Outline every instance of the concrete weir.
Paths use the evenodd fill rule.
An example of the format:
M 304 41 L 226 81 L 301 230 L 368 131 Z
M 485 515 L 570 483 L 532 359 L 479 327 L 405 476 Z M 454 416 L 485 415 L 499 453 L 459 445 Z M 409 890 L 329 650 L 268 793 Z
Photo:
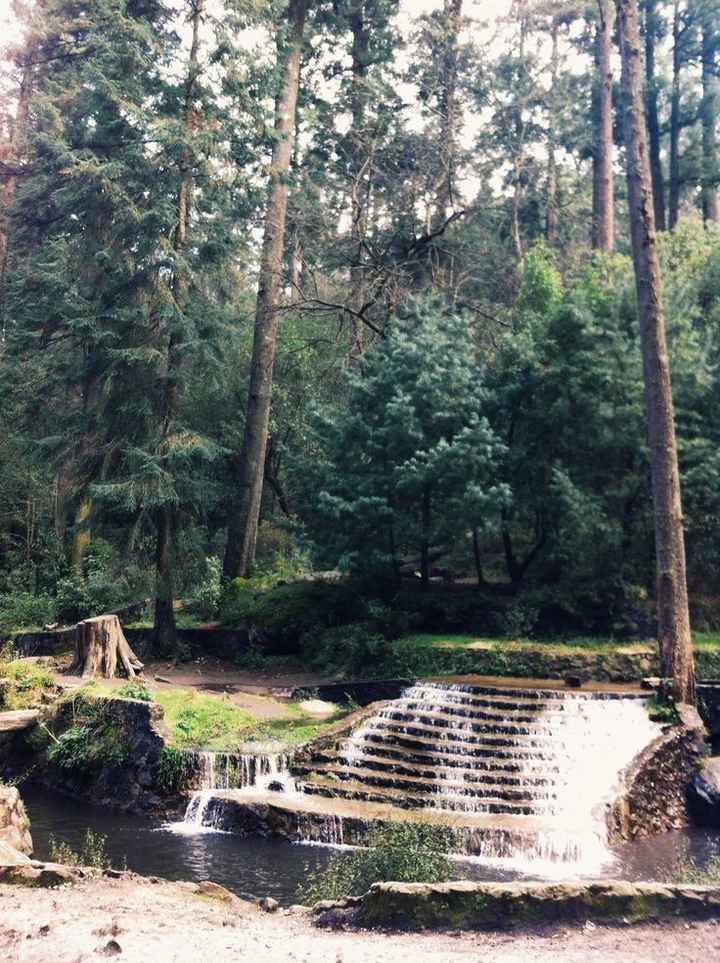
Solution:
M 620 790 L 621 774 L 662 731 L 649 719 L 640 693 L 516 687 L 498 685 L 427 682 L 409 686 L 400 697 L 370 708 L 355 727 L 314 741 L 296 752 L 282 781 L 230 790 L 224 787 L 204 792 L 200 821 L 197 807 L 188 811 L 194 822 L 237 833 L 281 836 L 296 841 L 362 845 L 376 823 L 418 821 L 453 829 L 458 853 L 505 861 L 574 864 L 580 871 L 595 872 L 608 860 L 608 810 Z

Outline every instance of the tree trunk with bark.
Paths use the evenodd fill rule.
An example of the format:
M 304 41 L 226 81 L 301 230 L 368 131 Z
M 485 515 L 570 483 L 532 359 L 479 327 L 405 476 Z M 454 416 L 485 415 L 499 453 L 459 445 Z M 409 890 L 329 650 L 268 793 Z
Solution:
M 434 206 L 431 212 L 428 234 L 438 234 L 438 244 L 432 246 L 430 252 L 433 259 L 433 281 L 438 288 L 449 288 L 452 283 L 452 268 L 446 253 L 441 249 L 442 235 L 449 211 L 454 207 L 459 128 L 459 114 L 457 102 L 458 48 L 462 17 L 462 0 L 443 0 L 443 17 L 444 35 L 441 41 L 442 53 L 440 65 L 438 109 L 439 121 L 438 157 L 440 170 L 434 186 Z
M 178 525 L 178 512 L 175 503 L 165 502 L 156 512 L 156 594 L 154 614 L 154 635 L 159 651 L 171 652 L 177 647 L 177 637 L 174 608 L 175 537 Z M 193 193 L 192 158 L 187 142 L 180 151 L 179 172 L 180 176 L 176 204 L 176 219 L 173 243 L 175 262 L 172 289 L 176 313 L 181 314 L 186 310 L 189 287 L 189 280 L 184 260 L 187 244 Z M 179 349 L 180 339 L 175 320 L 167 334 L 163 407 L 160 446 L 166 449 L 171 443 L 177 415 L 181 361 Z M 199 59 L 200 29 L 206 0 L 192 0 L 190 6 L 191 42 L 185 87 L 182 119 L 184 137 L 190 139 L 196 120 L 196 86 L 200 71 Z
M 228 538 L 224 561 L 224 574 L 229 577 L 246 576 L 254 562 L 263 486 L 277 336 L 278 302 L 281 284 L 288 192 L 287 176 L 289 171 L 293 146 L 293 134 L 298 94 L 304 29 L 307 10 L 307 0 L 290 0 L 287 17 L 289 33 L 284 50 L 282 81 L 275 126 L 275 144 L 272 158 L 270 191 L 267 209 L 259 279 L 249 390 L 246 410 L 245 429 L 242 448 L 236 460 L 238 493 L 228 526 Z
M 654 510 L 658 625 L 662 675 L 671 678 L 675 701 L 695 704 L 695 682 L 692 642 L 689 619 L 681 497 L 670 373 L 663 310 L 663 298 L 655 228 L 649 155 L 646 132 L 642 83 L 642 61 L 637 0 L 617 0 L 621 54 L 629 212 L 642 350 Z
M 645 61 L 646 83 L 646 107 L 650 163 L 656 228 L 662 231 L 666 230 L 665 203 L 665 192 L 661 158 L 661 138 L 658 105 L 658 88 L 655 67 L 655 49 L 659 31 L 657 8 L 657 0 L 645 0 Z
M 364 351 L 364 326 L 360 316 L 365 305 L 366 295 L 364 246 L 367 228 L 367 215 L 369 184 L 369 168 L 371 160 L 368 148 L 366 108 L 368 97 L 367 83 L 369 43 L 369 26 L 365 9 L 365 0 L 353 0 L 350 16 L 350 24 L 352 35 L 351 57 L 352 63 L 352 82 L 350 100 L 352 124 L 350 135 L 351 213 L 351 234 L 350 305 L 352 309 L 350 316 L 349 360 L 352 365 L 361 361 Z
M 596 67 L 594 101 L 593 168 L 593 203 L 592 248 L 611 252 L 614 245 L 614 196 L 613 167 L 612 70 L 611 59 L 613 20 L 612 0 L 597 0 L 599 17 L 596 38 L 595 61 Z
M 132 650 L 124 634 L 117 615 L 102 615 L 79 622 L 76 628 L 74 661 L 69 670 L 70 674 L 77 674 L 83 677 L 95 677 L 112 678 L 116 676 L 119 666 L 128 678 L 133 678 L 143 669 L 143 665 Z
M 720 200 L 718 194 L 718 182 L 720 171 L 718 164 L 717 133 L 718 109 L 720 98 L 720 89 L 715 62 L 715 54 L 717 45 L 716 26 L 714 12 L 711 5 L 708 10 L 703 12 L 701 43 L 702 87 L 701 119 L 702 125 L 702 205 L 703 219 L 706 224 L 720 224 Z
M 0 189 L 0 337 L 4 338 L 6 329 L 5 306 L 7 278 L 12 229 L 9 209 L 14 199 L 21 156 L 21 145 L 26 124 L 31 90 L 32 73 L 30 65 L 26 65 L 23 69 L 18 95 L 17 110 L 7 146 L 1 158 L 9 172 Z
M 556 153 L 557 139 L 556 120 L 558 71 L 559 65 L 558 40 L 559 22 L 555 16 L 551 22 L 551 78 L 550 105 L 547 142 L 547 172 L 545 226 L 545 238 L 548 244 L 554 244 L 557 238 L 558 213 L 557 208 L 557 172 Z
M 673 7 L 673 36 L 670 129 L 669 192 L 668 224 L 671 231 L 676 227 L 679 215 L 680 197 L 680 155 L 679 151 L 681 126 L 680 105 L 681 88 L 680 81 L 683 60 L 682 53 L 682 45 L 684 29 L 681 23 L 681 14 L 679 0 L 675 0 Z

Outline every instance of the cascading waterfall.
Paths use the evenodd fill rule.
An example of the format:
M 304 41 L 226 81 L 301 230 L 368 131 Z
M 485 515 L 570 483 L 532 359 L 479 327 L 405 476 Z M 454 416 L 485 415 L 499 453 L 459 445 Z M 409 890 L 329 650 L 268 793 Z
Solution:
M 292 791 L 294 784 L 289 772 L 291 757 L 288 753 L 243 754 L 196 751 L 191 754 L 192 766 L 196 773 L 199 787 L 190 798 L 182 823 L 173 824 L 173 828 L 188 832 L 195 832 L 203 830 L 214 830 L 209 815 L 210 804 L 218 791 L 251 789 L 256 790 L 267 789 L 272 782 L 279 782 L 286 792 Z
M 613 795 L 622 771 L 661 730 L 649 720 L 643 698 L 615 693 L 577 693 L 568 691 L 427 683 L 412 686 L 333 749 L 321 749 L 293 767 L 303 793 L 366 803 L 381 803 L 399 809 L 452 814 L 466 851 L 487 859 L 520 862 L 573 863 L 582 872 L 596 872 L 610 857 L 604 808 Z

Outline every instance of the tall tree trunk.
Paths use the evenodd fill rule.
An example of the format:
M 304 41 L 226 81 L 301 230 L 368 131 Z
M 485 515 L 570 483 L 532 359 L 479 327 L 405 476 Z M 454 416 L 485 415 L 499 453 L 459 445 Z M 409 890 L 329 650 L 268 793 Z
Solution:
M 658 89 L 655 71 L 655 49 L 659 31 L 657 8 L 657 0 L 644 0 L 645 10 L 645 36 L 646 106 L 650 163 L 656 228 L 663 231 L 666 229 L 665 207 L 665 192 L 660 150 L 661 142 L 658 103 Z
M 593 151 L 593 203 L 592 248 L 611 252 L 614 245 L 614 194 L 613 171 L 612 71 L 611 58 L 613 22 L 612 0 L 597 0 L 599 17 L 597 29 L 595 59 L 596 64 Z
M 701 120 L 702 124 L 702 207 L 704 223 L 720 224 L 720 204 L 718 196 L 718 180 L 720 172 L 718 165 L 717 134 L 716 130 L 720 95 L 715 56 L 717 41 L 715 19 L 715 12 L 712 5 L 708 5 L 708 9 L 703 11 L 701 42 L 702 88 Z
M 649 156 L 644 115 L 642 80 L 642 55 L 639 30 L 637 0 L 616 0 L 620 35 L 629 211 L 642 349 L 654 509 L 657 587 L 658 628 L 663 676 L 672 677 L 674 698 L 679 702 L 695 704 L 695 683 L 692 643 L 689 619 L 681 499 L 669 362 L 663 312 L 663 298 L 655 229 Z
M 281 91 L 278 103 L 271 171 L 271 180 L 260 269 L 250 379 L 243 444 L 237 460 L 238 493 L 228 527 L 228 538 L 224 561 L 224 575 L 231 577 L 248 575 L 254 561 L 261 502 L 272 390 L 273 372 L 277 338 L 278 300 L 280 290 L 288 192 L 287 176 L 290 166 L 293 144 L 293 132 L 298 95 L 303 37 L 308 0 L 290 0 L 287 14 L 289 34 L 285 48 Z
M 430 573 L 430 547 L 431 505 L 431 496 L 429 488 L 425 487 L 422 494 L 421 507 L 421 556 L 420 561 L 421 579 L 424 589 L 429 585 Z
M 681 125 L 680 110 L 680 100 L 681 90 L 680 81 L 682 65 L 682 52 L 681 45 L 683 33 L 679 0 L 675 0 L 673 7 L 673 31 L 672 76 L 670 126 L 669 196 L 668 220 L 670 231 L 676 227 L 679 215 L 680 197 L 680 158 L 679 149 Z
M 352 61 L 352 80 L 350 102 L 352 125 L 350 136 L 351 210 L 351 243 L 352 259 L 350 271 L 350 305 L 354 312 L 350 316 L 349 363 L 356 363 L 362 358 L 364 350 L 364 332 L 362 320 L 359 316 L 365 304 L 366 294 L 364 259 L 364 248 L 367 226 L 367 213 L 370 159 L 367 139 L 366 120 L 369 31 L 365 8 L 365 0 L 353 0 L 350 16 L 352 39 L 351 55 Z
M 454 206 L 459 129 L 459 114 L 457 102 L 458 48 L 462 16 L 462 0 L 443 0 L 443 23 L 442 54 L 440 64 L 438 108 L 439 118 L 439 134 L 438 151 L 439 173 L 434 186 L 434 197 L 428 225 L 429 234 L 440 233 L 445 225 L 449 212 Z M 436 286 L 445 289 L 450 288 L 452 283 L 450 260 L 439 245 L 433 245 L 430 252 L 433 259 L 433 279 Z M 439 238 L 440 245 L 444 242 Z
M 166 452 L 171 444 L 177 416 L 180 367 L 179 344 L 181 337 L 177 327 L 187 306 L 189 283 L 184 259 L 188 241 L 188 234 L 193 191 L 192 158 L 186 142 L 180 151 L 179 172 L 180 176 L 176 204 L 176 219 L 173 243 L 175 258 L 173 281 L 174 312 L 176 316 L 167 335 L 166 363 L 160 447 Z M 155 641 L 160 651 L 171 652 L 177 647 L 177 635 L 174 610 L 175 587 L 174 583 L 175 541 L 179 521 L 177 504 L 166 500 L 158 509 L 156 519 L 156 593 L 154 619 L 154 631 Z M 196 115 L 195 92 L 200 69 L 199 65 L 200 25 L 204 12 L 205 0 L 190 0 L 190 20 L 192 31 L 183 108 L 183 133 L 187 142 L 192 135 Z
M 84 573 L 84 561 L 91 538 L 91 520 L 93 504 L 90 494 L 85 494 L 82 498 L 75 514 L 72 544 L 71 549 L 71 564 L 74 572 L 81 577 Z
M 522 269 L 524 253 L 520 225 L 520 209 L 523 191 L 522 179 L 525 160 L 524 156 L 525 140 L 525 122 L 523 114 L 524 102 L 519 93 L 513 110 L 514 116 L 515 145 L 512 158 L 513 170 L 513 193 L 511 205 L 511 221 L 510 230 L 514 253 L 520 272 Z M 519 20 L 519 33 L 518 62 L 521 71 L 526 69 L 525 58 L 525 43 L 528 26 L 525 2 L 517 4 L 517 9 Z
M 559 67 L 558 42 L 559 22 L 554 16 L 551 22 L 551 88 L 549 102 L 549 114 L 547 144 L 547 172 L 545 226 L 545 239 L 551 245 L 557 240 L 557 225 L 558 221 L 557 204 L 557 174 L 556 151 L 557 134 L 556 125 L 558 70 Z
M 4 338 L 6 326 L 5 308 L 7 277 L 11 239 L 11 224 L 9 209 L 14 199 L 17 180 L 16 172 L 20 163 L 20 145 L 22 141 L 26 124 L 31 90 L 32 75 L 30 66 L 26 65 L 23 70 L 19 88 L 16 114 L 8 142 L 2 158 L 7 167 L 7 175 L 0 187 L 0 337 Z

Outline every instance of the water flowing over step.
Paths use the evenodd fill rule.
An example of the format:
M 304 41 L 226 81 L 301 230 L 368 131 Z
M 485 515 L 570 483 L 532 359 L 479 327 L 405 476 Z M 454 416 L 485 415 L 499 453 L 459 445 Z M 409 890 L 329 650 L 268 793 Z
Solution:
M 295 788 L 289 772 L 291 757 L 288 753 L 224 753 L 204 751 L 186 752 L 188 766 L 194 770 L 199 787 L 192 795 L 186 809 L 182 824 L 172 824 L 174 828 L 189 832 L 214 828 L 208 817 L 209 803 L 219 791 L 253 789 L 266 790 L 275 785 L 285 791 Z
M 369 828 L 377 821 L 424 821 L 454 829 L 459 852 L 537 866 L 537 861 L 573 863 L 579 871 L 594 872 L 608 859 L 606 805 L 614 796 L 622 770 L 662 731 L 649 721 L 643 697 L 633 694 L 420 682 L 386 704 L 344 738 L 320 739 L 298 751 L 293 760 L 226 762 L 218 756 L 207 759 L 202 791 L 190 801 L 186 818 L 196 826 L 209 824 L 251 833 L 270 809 L 281 836 L 317 842 L 365 842 Z M 270 768 L 286 774 L 282 792 L 262 792 L 270 784 Z
M 572 860 L 595 865 L 607 858 L 605 810 L 622 771 L 661 730 L 648 719 L 643 699 L 635 695 L 427 683 L 412 686 L 372 717 L 346 739 L 299 753 L 292 768 L 300 792 L 312 797 L 383 805 L 412 812 L 415 818 L 432 811 L 462 815 L 472 852 L 504 858 L 513 855 L 529 859 Z M 482 834 L 473 820 L 480 817 L 487 821 Z M 502 832 L 492 832 L 494 820 L 503 820 Z

